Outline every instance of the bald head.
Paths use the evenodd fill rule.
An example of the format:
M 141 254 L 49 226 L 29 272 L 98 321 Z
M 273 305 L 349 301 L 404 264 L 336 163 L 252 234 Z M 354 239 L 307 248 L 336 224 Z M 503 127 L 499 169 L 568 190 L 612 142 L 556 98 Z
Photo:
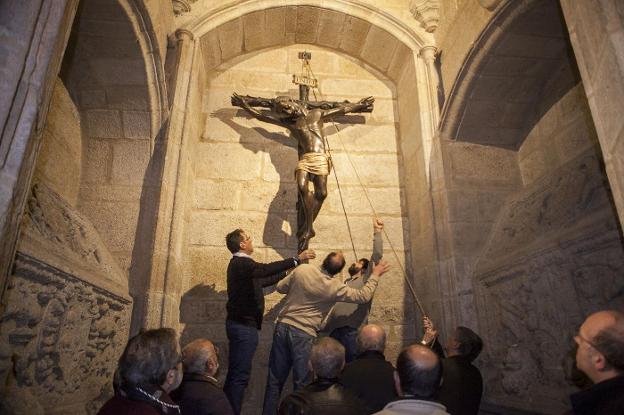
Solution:
M 210 376 L 214 376 L 218 369 L 218 353 L 216 348 L 211 341 L 204 339 L 197 339 L 185 346 L 182 352 L 183 358 L 184 371 L 189 373 L 200 374 L 206 374 Z
M 384 353 L 386 342 L 386 335 L 384 329 L 380 326 L 373 324 L 368 324 L 361 328 L 356 339 L 359 354 L 368 351 L 376 351 L 382 353 Z
M 400 354 L 397 360 L 397 367 L 398 383 L 397 388 L 402 395 L 413 395 L 420 398 L 429 398 L 434 395 L 439 387 L 442 373 L 439 359 L 436 354 L 427 347 L 417 344 L 406 347 Z
M 322 264 L 322 268 L 331 276 L 335 275 L 341 272 L 345 265 L 345 260 L 343 252 L 332 252 L 327 255 Z
M 624 373 L 624 313 L 614 310 L 598 311 L 589 316 L 581 326 L 575 340 L 578 345 L 576 359 L 577 367 L 596 383 L 615 377 Z
M 344 366 L 345 360 L 345 348 L 338 342 L 330 337 L 322 337 L 317 340 L 312 347 L 310 355 L 310 364 L 313 371 L 318 378 L 332 379 L 338 377 Z

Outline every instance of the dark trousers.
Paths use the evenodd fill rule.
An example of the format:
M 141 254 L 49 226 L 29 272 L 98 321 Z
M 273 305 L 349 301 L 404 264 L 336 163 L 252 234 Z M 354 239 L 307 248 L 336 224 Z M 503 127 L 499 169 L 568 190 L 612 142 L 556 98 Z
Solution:
M 290 372 L 291 368 L 293 369 L 293 378 L 294 390 L 297 390 L 308 384 L 312 379 L 312 374 L 308 366 L 308 362 L 311 348 L 314 337 L 292 326 L 281 323 L 277 323 L 275 328 L 269 361 L 269 369 L 264 398 L 263 411 L 263 415 L 275 415 L 277 412 L 281 392 Z
M 250 379 L 253 357 L 258 344 L 258 330 L 254 327 L 235 322 L 230 320 L 226 320 L 226 332 L 229 342 L 229 347 L 228 370 L 224 387 L 224 391 L 236 415 L 240 414 L 245 391 Z
M 344 346 L 345 350 L 345 362 L 348 363 L 352 361 L 356 358 L 357 354 L 357 345 L 356 340 L 358 332 L 358 329 L 347 326 L 334 329 L 330 334 L 330 336 L 339 342 Z

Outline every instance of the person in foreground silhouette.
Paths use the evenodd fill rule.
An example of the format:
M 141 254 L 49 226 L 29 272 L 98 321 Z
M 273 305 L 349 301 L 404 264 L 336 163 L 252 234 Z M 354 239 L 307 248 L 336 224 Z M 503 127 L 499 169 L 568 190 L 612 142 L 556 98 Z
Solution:
M 587 389 L 570 395 L 573 413 L 577 415 L 619 415 L 624 414 L 624 313 L 613 310 L 597 312 L 588 316 L 579 329 L 574 339 L 578 346 L 576 357 L 576 367 L 588 376 L 594 384 Z
M 118 363 L 115 382 L 115 395 L 103 405 L 97 415 L 180 415 L 180 407 L 168 395 L 179 386 L 183 376 L 182 362 L 176 332 L 169 328 L 161 328 L 142 332 L 130 339 Z
M 279 409 L 279 415 L 360 415 L 366 413 L 366 408 L 354 395 L 339 382 L 339 375 L 345 364 L 345 348 L 338 342 L 329 336 L 317 339 L 311 349 L 309 365 L 314 377 L 313 382 L 287 396 L 282 402 Z

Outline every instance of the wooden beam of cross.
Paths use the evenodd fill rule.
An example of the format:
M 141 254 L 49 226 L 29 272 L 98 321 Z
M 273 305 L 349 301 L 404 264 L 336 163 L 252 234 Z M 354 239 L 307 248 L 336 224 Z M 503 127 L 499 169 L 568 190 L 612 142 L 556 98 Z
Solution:
M 311 56 L 311 52 L 303 51 L 298 54 L 299 59 L 302 60 L 302 73 L 299 75 L 293 73 L 293 83 L 299 86 L 299 96 L 301 102 L 309 102 L 309 95 L 310 89 L 318 88 L 318 80 L 314 76 L 310 64 Z

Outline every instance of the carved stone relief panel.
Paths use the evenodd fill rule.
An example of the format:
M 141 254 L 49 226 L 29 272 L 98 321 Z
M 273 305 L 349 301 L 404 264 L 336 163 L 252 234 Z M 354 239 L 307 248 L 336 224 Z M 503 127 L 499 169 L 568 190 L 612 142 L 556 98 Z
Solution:
M 482 271 L 503 266 L 510 258 L 539 249 L 555 241 L 573 238 L 582 227 L 603 226 L 615 226 L 610 200 L 609 189 L 605 184 L 598 157 L 591 150 L 564 166 L 555 174 L 545 177 L 527 188 L 508 202 L 499 215 L 478 267 Z
M 128 284 L 127 279 L 91 222 L 58 194 L 49 187 L 43 183 L 35 183 L 32 187 L 25 211 L 22 229 L 22 234 L 18 246 L 18 250 L 73 275 L 78 275 L 83 279 L 105 288 L 120 296 L 126 296 L 128 292 Z
M 503 405 L 552 413 L 560 413 L 565 409 L 570 388 L 565 380 L 562 360 L 573 344 L 572 337 L 585 316 L 599 309 L 624 307 L 624 257 L 618 229 L 595 231 L 582 237 L 517 259 L 504 268 L 491 271 L 479 277 L 478 287 L 480 326 L 484 336 L 488 364 L 484 372 L 489 400 Z M 532 402 L 539 402 L 539 407 L 533 406 Z
M 111 384 L 117 361 L 127 341 L 131 304 L 129 299 L 113 294 L 22 253 L 18 253 L 12 282 L 7 292 L 7 309 L 0 319 L 0 378 L 4 379 L 11 365 L 11 355 L 15 360 L 16 378 L 19 386 L 37 399 L 46 413 L 95 413 L 112 392 Z
M 127 340 L 132 303 L 128 293 L 127 279 L 106 247 L 92 224 L 63 198 L 44 183 L 34 183 L 27 202 L 13 275 L 4 300 L 8 307 L 0 317 L 0 379 L 5 380 L 9 369 L 14 368 L 16 386 L 10 387 L 15 402 L 25 399 L 37 403 L 45 413 L 83 414 L 96 412 L 103 402 L 112 392 L 111 384 L 116 363 Z

